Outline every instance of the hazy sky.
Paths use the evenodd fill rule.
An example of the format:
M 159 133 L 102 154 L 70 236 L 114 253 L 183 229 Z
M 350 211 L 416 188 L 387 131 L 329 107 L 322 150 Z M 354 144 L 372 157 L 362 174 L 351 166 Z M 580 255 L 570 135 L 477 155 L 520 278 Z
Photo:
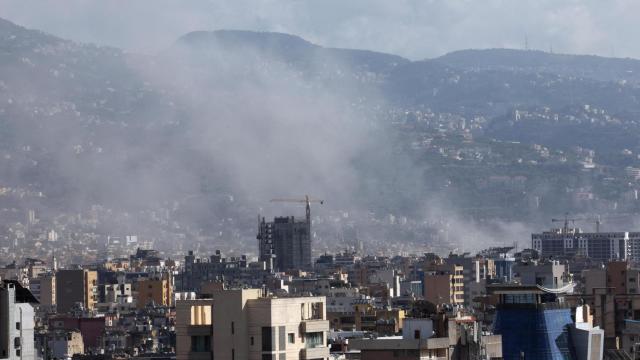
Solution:
M 0 16 L 25 26 L 40 29 L 69 39 L 112 45 L 138 51 L 154 51 L 165 47 L 182 34 L 194 30 L 239 29 L 286 32 L 298 35 L 321 45 L 337 47 L 361 48 L 394 53 L 414 59 L 437 56 L 456 49 L 499 47 L 523 48 L 527 36 L 530 48 L 569 53 L 581 53 L 640 58 L 640 1 L 634 0 L 404 0 L 104 0 L 0 0 Z

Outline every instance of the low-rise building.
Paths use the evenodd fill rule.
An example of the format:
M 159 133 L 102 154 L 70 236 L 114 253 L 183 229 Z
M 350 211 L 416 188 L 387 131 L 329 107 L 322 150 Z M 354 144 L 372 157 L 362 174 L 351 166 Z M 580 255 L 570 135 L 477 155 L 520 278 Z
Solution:
M 369 360 L 402 359 L 406 360 L 439 359 L 445 360 L 461 358 L 477 358 L 482 354 L 491 359 L 502 359 L 501 337 L 497 335 L 483 335 L 478 330 L 478 324 L 474 319 L 459 318 L 449 319 L 446 332 L 440 333 L 436 330 L 432 319 L 424 318 L 405 319 L 401 336 L 380 337 L 376 339 L 350 339 L 349 348 L 353 350 L 360 350 L 360 360 Z
M 84 344 L 81 333 L 76 330 L 68 330 L 70 331 L 58 330 L 60 331 L 55 331 L 49 334 L 48 347 L 48 356 L 49 356 L 55 359 L 70 359 L 77 354 L 81 355 L 84 354 Z

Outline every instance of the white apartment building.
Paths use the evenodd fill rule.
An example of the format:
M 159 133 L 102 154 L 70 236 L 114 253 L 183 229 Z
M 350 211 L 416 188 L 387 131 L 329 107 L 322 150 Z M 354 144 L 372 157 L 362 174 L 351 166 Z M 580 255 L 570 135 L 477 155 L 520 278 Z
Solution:
M 38 302 L 28 289 L 24 288 L 16 281 L 9 281 L 5 280 L 0 286 L 0 359 L 20 360 L 35 360 L 34 323 L 35 314 L 32 304 Z

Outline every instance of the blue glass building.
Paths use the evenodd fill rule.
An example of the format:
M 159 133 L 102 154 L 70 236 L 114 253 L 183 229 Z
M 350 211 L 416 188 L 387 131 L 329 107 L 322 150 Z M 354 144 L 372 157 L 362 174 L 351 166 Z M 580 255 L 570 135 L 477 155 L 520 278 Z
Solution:
M 573 322 L 571 315 L 571 309 L 563 304 L 556 293 L 551 293 L 538 286 L 497 286 L 493 288 L 493 293 L 499 295 L 500 300 L 494 322 L 494 333 L 502 335 L 502 342 L 503 356 L 505 360 L 518 360 L 523 359 L 541 360 L 572 359 L 569 329 Z

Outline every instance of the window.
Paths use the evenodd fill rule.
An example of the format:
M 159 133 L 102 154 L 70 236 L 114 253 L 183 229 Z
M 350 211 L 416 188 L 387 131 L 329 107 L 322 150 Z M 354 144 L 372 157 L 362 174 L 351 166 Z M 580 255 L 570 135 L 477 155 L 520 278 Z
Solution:
M 270 327 L 262 327 L 261 331 L 262 331 L 261 337 L 262 345 L 262 351 L 273 351 L 272 340 L 272 328 Z
M 21 323 L 20 322 L 16 322 L 16 330 L 20 330 L 21 326 Z
M 420 330 L 414 330 L 414 339 L 420 339 Z
M 253 346 L 254 344 L 254 337 L 252 337 L 254 336 L 250 337 L 250 345 Z
M 235 349 L 232 348 L 231 351 L 231 359 L 234 360 L 235 360 Z
M 235 328 L 233 320 L 231 323 L 231 334 L 235 334 Z
M 194 352 L 207 352 L 211 351 L 211 337 L 209 336 L 191 336 L 191 351 Z
M 322 302 L 312 303 L 312 319 L 317 320 L 321 320 L 323 317 L 323 304 Z
M 312 332 L 310 333 L 305 333 L 304 337 L 305 347 L 308 348 L 312 348 L 324 346 L 323 333 L 324 332 Z
M 292 344 L 295 343 L 295 334 L 293 333 L 288 333 L 288 343 Z

